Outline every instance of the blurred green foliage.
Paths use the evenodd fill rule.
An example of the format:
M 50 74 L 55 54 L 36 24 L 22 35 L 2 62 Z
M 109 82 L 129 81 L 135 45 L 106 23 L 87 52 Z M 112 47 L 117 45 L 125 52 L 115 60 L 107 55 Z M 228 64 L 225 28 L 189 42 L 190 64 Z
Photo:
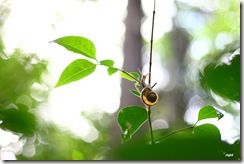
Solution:
M 211 90 L 210 89 L 223 98 L 228 100 L 235 101 L 240 101 L 241 90 L 241 86 L 240 81 L 241 83 L 240 73 L 241 69 L 240 64 L 240 54 L 231 55 L 233 54 L 229 55 L 228 55 L 227 59 L 223 62 L 222 60 L 222 62 L 218 60 L 212 60 L 212 62 L 207 64 L 204 68 L 202 72 L 200 72 L 201 82 L 202 86 L 207 90 Z M 222 54 L 225 54 L 229 52 L 224 51 L 226 52 L 222 52 Z M 221 59 L 222 59 L 224 55 L 220 55 Z
M 198 5 L 206 2 L 202 1 L 198 3 L 189 3 L 180 1 L 175 1 L 177 9 L 177 13 L 173 19 L 174 24 L 172 31 L 168 32 L 160 39 L 155 42 L 155 51 L 160 52 L 163 65 L 173 64 L 180 69 L 178 71 L 181 77 L 177 77 L 178 82 L 181 87 L 180 90 L 185 90 L 185 95 L 191 95 L 184 101 L 188 104 L 193 96 L 201 95 L 201 102 L 195 102 L 195 104 L 212 104 L 218 107 L 222 111 L 228 112 L 232 117 L 236 117 L 240 116 L 239 105 L 232 105 L 236 102 L 240 102 L 241 81 L 240 70 L 241 72 L 240 61 L 240 2 L 235 0 L 227 1 L 215 0 L 213 4 Z M 118 160 L 241 160 L 240 154 L 241 150 L 240 139 L 238 139 L 232 144 L 221 140 L 221 134 L 216 127 L 208 124 L 203 125 L 198 127 L 205 129 L 195 129 L 199 135 L 197 136 L 188 131 L 177 133 L 169 137 L 154 145 L 149 144 L 150 137 L 146 134 L 135 135 L 133 139 L 115 148 L 111 158 Z M 154 131 L 154 135 L 158 137 L 166 135 L 172 131 L 172 126 L 168 129 Z M 206 50 L 201 47 L 192 48 L 193 43 L 197 41 L 201 41 L 207 46 Z M 183 52 L 177 56 L 172 55 L 175 49 L 186 50 L 186 58 L 183 57 Z M 189 47 L 183 47 L 178 40 L 183 40 L 183 43 L 190 41 Z M 221 98 L 225 100 L 227 105 L 218 105 Z M 186 72 L 183 71 L 183 67 L 178 64 L 187 66 Z M 179 58 L 180 62 L 175 65 L 175 58 Z M 237 120 L 236 131 L 241 127 Z M 213 96 L 212 91 L 220 97 L 220 99 Z M 206 130 L 215 135 L 206 135 Z M 200 57 L 205 50 L 206 52 L 205 56 Z M 180 36 L 178 30 L 182 33 L 184 38 Z M 173 30 L 178 35 L 172 35 Z M 207 138 L 202 138 L 205 134 Z M 196 56 L 201 59 L 193 58 Z M 224 117 L 222 114 L 220 117 Z
M 27 139 L 25 146 L 23 148 L 23 153 L 16 157 L 20 160 L 103 160 L 107 158 L 111 150 L 110 146 L 108 144 L 111 136 L 110 136 L 107 125 L 101 123 L 100 121 L 108 120 L 111 117 L 106 113 L 101 120 L 96 120 L 94 116 L 95 113 L 91 112 L 90 114 L 81 114 L 85 116 L 85 117 L 93 122 L 93 126 L 97 129 L 99 129 L 99 135 L 98 139 L 90 143 L 85 141 L 81 138 L 75 135 L 67 129 L 63 129 L 59 128 L 54 124 L 50 123 L 46 123 L 45 121 L 41 121 L 38 127 L 38 133 L 34 139 L 32 138 Z M 27 152 L 34 152 L 32 156 L 25 152 Z M 30 147 L 34 148 L 31 151 Z M 80 129 L 82 131 L 82 124 Z M 31 141 L 33 142 L 28 142 L 28 140 Z
M 225 142 L 220 140 L 216 141 L 215 139 L 209 138 L 199 138 L 192 134 L 188 132 L 181 132 L 183 133 L 178 133 L 165 139 L 161 142 L 153 145 L 148 144 L 145 139 L 141 135 L 140 137 L 126 143 L 119 147 L 115 148 L 112 153 L 111 158 L 115 160 L 171 160 L 175 161 L 184 160 L 227 160 L 240 160 L 240 142 L 239 140 L 232 144 L 229 144 Z
M 17 50 L 9 56 L 4 53 L 4 45 L 0 38 L 0 121 L 1 119 L 0 128 L 8 130 L 18 134 L 26 136 L 22 153 L 17 155 L 17 159 L 22 160 L 95 160 L 102 159 L 125 160 L 240 160 L 240 140 L 237 140 L 232 144 L 219 140 L 217 142 L 210 137 L 201 139 L 197 137 L 189 131 L 185 131 L 171 136 L 154 145 L 150 145 L 146 142 L 149 140 L 148 132 L 139 133 L 131 140 L 121 145 L 108 145 L 113 135 L 109 128 L 112 123 L 110 115 L 104 114 L 101 120 L 94 120 L 96 113 L 82 114 L 93 123 L 94 127 L 99 130 L 99 138 L 92 143 L 88 143 L 76 137 L 68 131 L 59 129 L 55 125 L 43 122 L 35 113 L 35 109 L 41 102 L 36 99 L 31 93 L 33 84 L 38 84 L 47 86 L 43 80 L 42 75 L 46 70 L 47 65 L 46 61 L 40 59 L 34 54 L 26 54 L 19 50 Z M 207 10 L 198 6 L 192 6 L 188 3 L 175 1 L 177 8 L 177 13 L 174 19 L 174 28 L 178 30 L 183 31 L 184 35 L 190 38 L 191 43 L 196 40 L 205 39 L 210 41 L 209 52 L 202 60 L 198 61 L 192 58 L 188 60 L 189 70 L 182 76 L 193 75 L 188 72 L 199 71 L 197 75 L 200 80 L 202 86 L 201 90 L 195 90 L 195 81 L 191 81 L 191 86 L 187 84 L 189 90 L 194 90 L 199 95 L 203 94 L 203 88 L 208 93 L 208 97 L 212 97 L 216 102 L 219 101 L 212 96 L 211 91 L 228 101 L 240 101 L 240 53 L 233 53 L 240 48 L 239 38 L 240 36 L 240 2 L 235 0 L 228 1 L 216 0 L 217 7 L 211 10 Z M 172 59 L 171 52 L 172 47 L 170 35 L 166 34 L 154 44 L 157 51 L 161 52 L 164 64 L 168 62 Z M 231 41 L 224 49 L 219 48 L 216 43 L 220 34 L 227 34 Z M 173 129 L 171 128 L 158 131 L 154 131 L 156 138 L 168 133 Z M 197 16 L 199 22 L 191 20 L 196 25 L 185 24 L 192 15 Z M 40 96 L 44 99 L 48 97 L 48 92 L 43 92 Z M 228 106 L 220 109 L 227 111 L 231 111 L 233 107 Z M 0 9 L 0 27 L 2 24 L 2 14 Z M 102 124 L 100 121 L 107 122 L 107 124 Z M 183 21 L 181 15 L 185 15 Z M 183 47 L 187 50 L 191 47 Z M 193 80 L 189 76 L 187 80 Z M 237 111 L 236 115 L 241 114 Z
M 34 115 L 26 110 L 19 107 L 18 109 L 13 108 L 5 109 L 1 109 L 0 112 L 0 120 L 3 122 L 0 124 L 0 128 L 4 129 L 5 130 L 11 131 L 15 133 L 21 133 L 27 136 L 32 136 L 37 129 L 36 128 L 36 119 Z
M 31 96 L 31 86 L 35 83 L 43 84 L 42 78 L 42 74 L 46 69 L 47 64 L 46 61 L 38 59 L 38 57 L 34 54 L 25 54 L 17 49 L 10 57 L 0 58 L 0 94 L 0 119 L 2 122 L 0 125 L 1 129 L 9 130 L 16 133 L 21 133 L 28 136 L 33 135 L 36 130 L 36 118 L 33 113 L 33 109 L 41 103 Z M 48 93 L 45 93 L 41 96 L 46 97 Z

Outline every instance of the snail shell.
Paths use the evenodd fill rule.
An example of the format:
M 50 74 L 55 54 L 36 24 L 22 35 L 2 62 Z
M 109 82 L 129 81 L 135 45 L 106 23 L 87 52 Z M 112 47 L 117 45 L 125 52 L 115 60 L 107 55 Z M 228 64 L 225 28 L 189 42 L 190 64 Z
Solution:
M 148 106 L 153 106 L 157 103 L 158 99 L 158 97 L 157 93 L 156 93 L 149 87 L 147 86 L 143 88 L 140 95 L 142 102 Z

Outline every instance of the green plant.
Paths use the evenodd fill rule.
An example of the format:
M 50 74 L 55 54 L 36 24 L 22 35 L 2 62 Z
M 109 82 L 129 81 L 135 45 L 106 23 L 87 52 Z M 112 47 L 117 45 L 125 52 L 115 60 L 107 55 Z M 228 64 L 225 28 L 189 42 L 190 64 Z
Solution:
M 82 79 L 87 76 L 92 74 L 95 70 L 97 66 L 103 66 L 107 67 L 107 71 L 109 76 L 117 72 L 121 72 L 121 77 L 133 82 L 136 90 L 130 90 L 131 93 L 140 98 L 145 106 L 145 108 L 137 106 L 128 106 L 123 108 L 118 112 L 118 116 L 117 120 L 122 132 L 122 142 L 128 141 L 137 130 L 148 120 L 149 124 L 149 128 L 151 137 L 151 144 L 155 144 L 155 142 L 158 142 L 164 138 L 178 132 L 188 129 L 193 128 L 193 133 L 200 136 L 208 135 L 210 134 L 215 136 L 220 140 L 220 133 L 217 127 L 211 124 L 197 125 L 199 121 L 210 118 L 216 118 L 220 119 L 223 117 L 222 113 L 218 112 L 214 107 L 210 106 L 205 106 L 199 111 L 198 118 L 197 122 L 193 125 L 170 133 L 156 140 L 154 139 L 151 120 L 150 116 L 151 114 L 151 106 L 153 106 L 157 103 L 158 99 L 158 95 L 152 90 L 156 83 L 151 87 L 151 77 L 152 57 L 153 35 L 154 24 L 155 10 L 155 0 L 154 3 L 153 15 L 152 24 L 152 29 L 150 45 L 149 72 L 146 76 L 145 74 L 144 76 L 141 71 L 137 72 L 128 72 L 122 69 L 114 67 L 114 61 L 110 59 L 102 60 L 101 61 L 96 58 L 96 49 L 94 43 L 90 40 L 84 37 L 76 36 L 67 36 L 51 41 L 56 43 L 70 51 L 82 55 L 87 59 L 78 59 L 72 62 L 65 68 L 60 77 L 55 87 L 57 87 L 68 84 L 75 81 Z M 148 75 L 148 85 L 145 81 L 147 76 Z M 142 91 L 139 90 L 138 86 L 142 86 Z
M 78 59 L 72 62 L 65 68 L 60 77 L 55 87 L 59 87 L 81 79 L 87 76 L 92 74 L 95 70 L 97 66 L 103 66 L 107 67 L 108 76 L 120 71 L 121 73 L 121 77 L 131 81 L 135 84 L 136 89 L 141 85 L 144 79 L 140 80 L 140 73 L 134 72 L 128 72 L 124 70 L 114 67 L 114 61 L 109 59 L 103 60 L 100 61 L 96 59 L 96 50 L 93 42 L 86 38 L 77 36 L 67 36 L 51 41 L 62 46 L 68 50 L 79 54 L 89 59 L 94 60 L 92 61 L 85 59 Z M 151 106 L 146 106 L 145 108 L 136 106 L 129 106 L 122 108 L 119 112 L 117 121 L 121 128 L 122 132 L 122 141 L 126 141 L 130 139 L 135 132 L 148 120 L 150 123 L 150 116 L 151 112 L 147 109 Z M 152 143 L 158 142 L 164 138 L 178 132 L 191 128 L 193 128 L 193 133 L 200 136 L 208 135 L 210 134 L 220 138 L 220 133 L 217 127 L 211 124 L 197 125 L 199 121 L 210 118 L 216 118 L 220 119 L 224 116 L 219 112 L 212 106 L 205 106 L 199 111 L 198 118 L 197 122 L 193 125 L 186 128 L 175 131 L 168 134 L 154 141 L 154 138 L 151 139 Z M 135 96 L 140 97 L 141 93 L 136 90 L 130 90 Z M 151 123 L 148 124 L 151 126 Z

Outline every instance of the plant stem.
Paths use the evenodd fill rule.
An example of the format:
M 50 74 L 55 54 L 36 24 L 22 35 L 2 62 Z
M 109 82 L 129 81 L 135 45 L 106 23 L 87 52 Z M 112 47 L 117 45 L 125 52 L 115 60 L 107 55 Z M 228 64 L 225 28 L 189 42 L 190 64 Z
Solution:
M 115 68 L 122 72 L 126 74 L 132 78 L 139 83 L 140 83 L 140 80 L 139 80 L 129 73 L 121 69 Z
M 149 79 L 148 83 L 150 87 L 151 85 L 151 75 L 152 59 L 152 55 L 153 39 L 154 24 L 155 14 L 155 9 L 156 1 L 154 0 L 153 16 L 152 21 L 152 28 L 151 35 L 150 48 L 150 52 L 149 67 Z M 148 114 L 149 130 L 150 130 L 151 140 L 152 144 L 154 144 L 154 139 L 153 135 L 152 124 L 150 116 L 150 106 L 148 106 L 148 112 L 147 110 Z
M 189 126 L 185 128 L 177 130 L 174 131 L 170 133 L 163 136 L 155 141 L 156 142 L 157 142 L 169 136 L 182 131 L 190 129 L 195 127 L 195 125 L 190 125 L 192 126 Z
M 116 69 L 121 72 L 124 73 L 132 78 L 140 84 L 140 80 L 139 80 L 132 75 L 128 72 L 122 69 L 117 68 L 110 66 L 103 65 L 98 61 L 97 61 L 99 65 L 101 65 L 107 67 L 113 68 Z
M 151 111 L 150 110 L 150 106 L 149 106 L 147 111 L 148 117 L 149 128 L 151 137 L 151 141 L 152 145 L 155 143 L 154 140 L 153 133 L 151 120 L 150 115 Z
M 152 60 L 152 53 L 153 43 L 153 39 L 154 25 L 155 14 L 155 10 L 156 0 L 154 0 L 154 7 L 153 11 L 152 26 L 151 36 L 150 45 L 150 52 L 149 67 L 149 81 L 148 83 L 150 86 L 151 82 L 151 74 Z

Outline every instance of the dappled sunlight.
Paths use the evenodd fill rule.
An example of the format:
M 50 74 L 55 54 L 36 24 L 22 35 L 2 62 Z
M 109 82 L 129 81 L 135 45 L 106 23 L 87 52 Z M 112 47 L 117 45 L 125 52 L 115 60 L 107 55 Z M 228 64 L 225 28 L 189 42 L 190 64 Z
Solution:
M 196 40 L 195 42 L 194 40 L 190 48 L 191 55 L 193 59 L 198 60 L 199 60 L 204 56 L 210 51 L 211 44 L 212 43 L 207 40 Z
M 211 75 L 215 71 L 227 70 L 232 65 L 233 70 L 237 70 L 240 56 L 240 49 L 235 50 L 239 43 L 240 30 L 239 13 L 239 2 L 216 0 L 179 0 L 171 1 L 157 0 L 152 55 L 152 66 L 149 62 L 150 54 L 153 5 L 153 1 L 141 0 L 141 7 L 143 14 L 141 21 L 140 33 L 136 32 L 142 39 L 141 59 L 140 68 L 143 75 L 149 74 L 148 67 L 152 68 L 150 80 L 153 86 L 153 91 L 157 93 L 159 98 L 157 103 L 151 110 L 152 120 L 150 120 L 150 108 L 144 108 L 133 105 L 121 108 L 122 83 L 121 70 L 124 64 L 124 42 L 127 29 L 125 22 L 128 1 L 122 0 L 68 0 L 40 0 L 0 1 L 0 10 L 3 2 L 7 3 L 10 11 L 0 24 L 0 63 L 3 68 L 0 72 L 1 81 L 0 86 L 1 91 L 0 98 L 0 117 L 0 159 L 34 159 L 38 158 L 49 160 L 90 160 L 109 159 L 113 150 L 116 146 L 115 142 L 135 142 L 134 136 L 139 137 L 139 142 L 150 136 L 153 144 L 152 133 L 144 132 L 144 123 L 148 121 L 157 136 L 172 131 L 177 127 L 192 125 L 200 125 L 208 123 L 215 125 L 220 132 L 222 141 L 232 144 L 240 138 L 240 98 L 238 90 L 238 72 L 217 72 L 216 75 L 232 75 L 222 81 Z M 55 41 L 63 36 L 81 36 L 90 40 L 95 46 L 94 52 L 97 57 L 92 57 L 76 53 L 61 44 L 57 45 Z M 93 64 L 96 70 L 90 74 L 84 74 L 85 78 L 81 80 L 69 76 L 64 83 L 57 85 L 64 70 L 72 62 L 78 59 L 85 59 Z M 216 115 L 198 121 L 200 109 L 207 105 L 211 106 Z M 193 130 L 187 134 L 183 133 L 178 134 L 171 138 L 174 146 L 174 139 L 188 137 L 192 140 Z M 114 65 L 103 65 L 101 60 L 114 60 Z M 137 153 L 145 149 L 134 150 L 132 146 L 126 153 L 130 154 Z M 119 71 L 112 75 L 108 75 L 108 67 Z M 139 102 L 143 105 L 140 100 L 142 93 L 137 92 Z M 140 127 L 142 129 L 141 133 L 135 134 Z M 139 77 L 132 80 L 139 83 Z M 225 116 L 221 119 L 218 111 Z M 9 119 L 7 114 L 15 116 Z M 149 75 L 144 82 L 148 83 Z M 138 70 L 124 70 L 129 71 L 138 72 Z M 222 65 L 227 67 L 221 70 Z M 181 146 L 185 148 L 184 141 Z M 132 48 L 137 48 L 132 43 Z M 85 73 L 90 71 L 83 69 Z M 228 86 L 226 80 L 230 81 Z
M 168 121 L 166 121 L 163 119 L 157 119 L 152 122 L 152 126 L 153 130 L 164 129 L 170 128 L 169 127 L 169 126 L 167 122 Z
M 232 41 L 233 43 L 233 39 L 232 37 L 229 33 L 223 32 L 222 32 L 218 34 L 215 41 L 215 46 L 219 49 L 224 49 L 224 48 L 226 45 L 231 43 Z

